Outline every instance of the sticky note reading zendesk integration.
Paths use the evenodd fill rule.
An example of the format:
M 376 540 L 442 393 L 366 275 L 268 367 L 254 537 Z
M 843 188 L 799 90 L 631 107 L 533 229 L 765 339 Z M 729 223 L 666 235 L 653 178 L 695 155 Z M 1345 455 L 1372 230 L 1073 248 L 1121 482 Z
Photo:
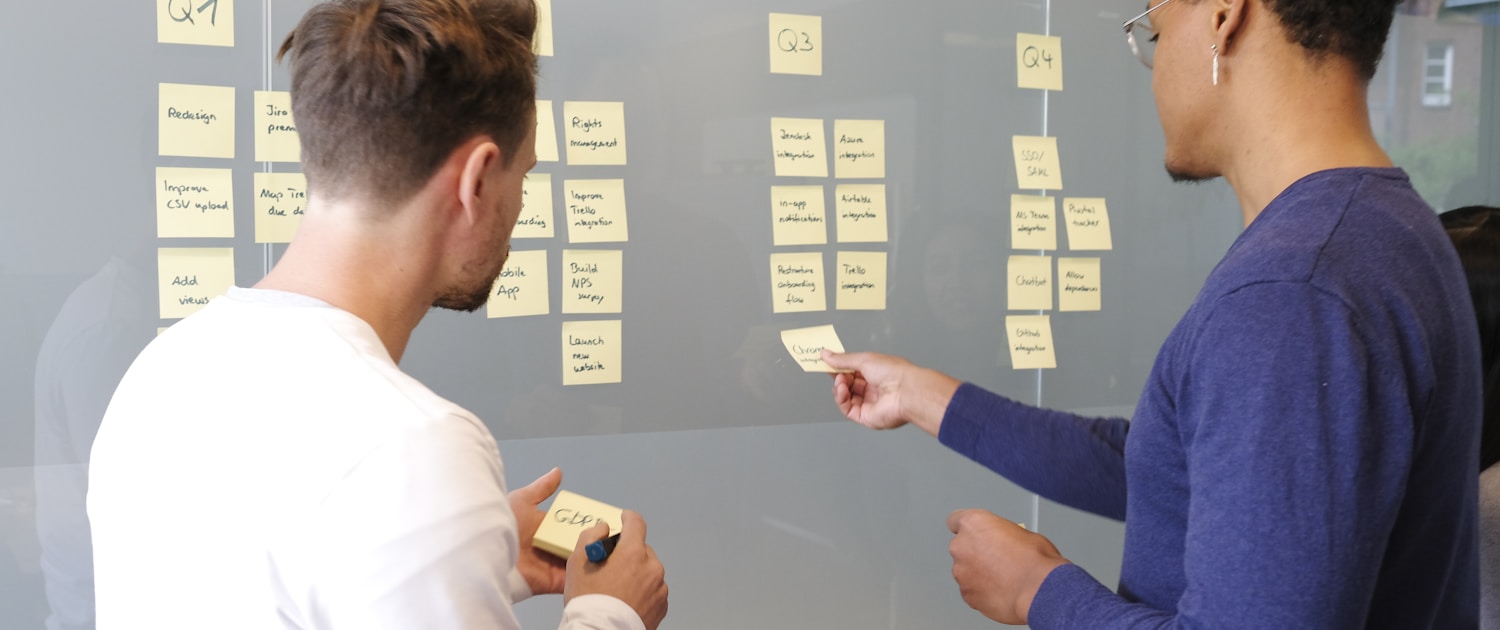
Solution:
M 887 254 L 883 252 L 866 252 L 840 251 L 837 255 L 835 272 L 837 293 L 836 298 L 836 309 L 841 310 L 885 310 L 887 289 Z
M 1052 310 L 1052 258 L 1048 256 L 1009 256 L 1007 268 L 1008 292 L 1008 310 Z
M 773 229 L 773 243 L 777 246 L 826 244 L 827 240 L 827 225 L 823 186 L 773 186 L 771 190 Z
M 554 213 L 552 177 L 549 173 L 529 173 L 523 182 L 522 191 L 522 209 L 512 235 L 512 239 L 539 238 L 552 238 L 554 234 Z
M 1026 189 L 1040 189 L 1057 190 L 1062 188 L 1059 157 L 1057 151 L 1057 141 L 1054 137 L 1013 136 L 1013 145 L 1019 188 Z
M 160 248 L 158 252 L 158 273 L 161 319 L 173 319 L 185 317 L 200 309 L 213 298 L 223 294 L 234 284 L 234 248 Z
M 1069 247 L 1074 250 L 1112 250 L 1112 240 L 1105 198 L 1063 198 L 1064 220 L 1068 236 Z
M 840 243 L 873 242 L 888 242 L 888 227 L 885 184 L 847 184 L 837 186 L 835 190 L 837 238 Z
M 602 102 L 564 101 L 563 120 L 567 145 L 567 160 L 569 165 L 626 165 L 626 134 L 623 102 Z
M 600 180 L 565 180 L 564 185 L 564 205 L 570 243 L 580 243 L 623 242 L 628 240 L 626 213 L 626 203 L 623 179 L 604 179 Z
M 622 337 L 620 320 L 604 320 L 600 321 L 576 321 L 564 322 L 562 326 L 562 352 L 563 386 L 578 385 L 616 383 L 622 382 Z
M 1051 369 L 1057 367 L 1049 315 L 1033 315 L 1031 316 L 1006 316 L 1007 337 L 1013 369 Z
M 234 0 L 156 0 L 157 28 L 157 39 L 158 43 L 230 47 L 234 46 Z
M 799 252 L 795 253 L 771 254 L 770 259 L 773 313 L 827 311 L 823 263 L 821 252 Z
M 1059 288 L 1058 305 L 1060 311 L 1101 311 L 1102 283 L 1100 273 L 1100 258 L 1059 258 L 1057 275 Z
M 623 266 L 623 252 L 619 250 L 562 250 L 562 312 L 566 314 L 585 313 L 622 313 L 623 292 L 622 288 Z
M 547 314 L 550 309 L 547 257 L 547 250 L 531 250 L 527 251 L 511 251 L 499 276 L 493 285 L 487 305 L 488 318 L 516 317 Z
M 813 327 L 785 330 L 780 333 L 782 341 L 796 363 L 806 372 L 819 372 L 830 373 L 839 372 L 821 359 L 821 351 L 826 348 L 831 351 L 841 353 L 845 351 L 832 325 L 822 325 Z
M 822 49 L 821 16 L 800 15 L 771 13 L 769 19 L 770 51 L 770 72 L 777 74 L 790 74 L 814 76 L 822 76 Z
M 542 162 L 554 162 L 559 161 L 559 152 L 555 117 L 552 100 L 536 100 L 536 118 L 537 122 L 535 146 L 537 161 Z
M 1063 87 L 1063 71 L 1061 49 L 1061 41 L 1059 37 L 1022 33 L 1017 33 L 1017 57 L 1018 87 L 1024 88 L 1061 91 Z
M 581 534 L 603 522 L 609 526 L 610 534 L 619 533 L 622 523 L 622 509 L 561 489 L 554 499 L 534 536 L 533 543 L 536 548 L 565 559 L 573 553 Z
M 536 30 L 533 40 L 533 52 L 539 56 L 554 56 L 553 30 L 551 0 L 536 0 L 536 15 L 537 19 Z
M 885 124 L 883 120 L 834 120 L 833 148 L 836 178 L 850 178 L 881 179 L 885 177 Z
M 1011 195 L 1011 245 L 1013 249 L 1055 250 L 1057 246 L 1056 219 L 1056 199 L 1050 196 Z
M 159 88 L 159 154 L 165 156 L 217 158 L 233 158 L 235 153 L 235 88 L 229 87 L 160 83 Z
M 254 114 L 255 162 L 300 162 L 300 143 L 296 127 L 292 117 L 290 93 L 282 91 L 254 91 Z
M 232 173 L 230 169 L 176 168 L 157 167 L 156 172 L 156 201 L 159 238 L 193 237 L 230 238 L 234 236 Z
M 307 198 L 305 174 L 299 173 L 267 173 L 259 172 L 254 174 L 255 243 L 289 243 L 293 238 L 305 214 Z
M 771 126 L 775 176 L 828 177 L 827 153 L 824 130 L 824 121 L 820 119 L 771 118 Z

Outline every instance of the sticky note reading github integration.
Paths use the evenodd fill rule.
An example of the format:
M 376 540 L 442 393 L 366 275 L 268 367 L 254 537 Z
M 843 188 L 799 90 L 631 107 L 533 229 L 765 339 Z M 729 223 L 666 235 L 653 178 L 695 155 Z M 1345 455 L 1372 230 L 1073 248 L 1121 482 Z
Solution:
M 821 359 L 821 351 L 825 348 L 834 352 L 844 353 L 844 348 L 831 324 L 813 327 L 785 330 L 781 332 L 781 339 L 794 360 L 805 372 L 821 372 L 828 373 L 839 372 Z
M 1013 369 L 1051 369 L 1057 366 L 1049 315 L 1030 315 L 1028 316 L 1006 316 L 1007 339 Z
M 619 532 L 622 524 L 622 509 L 566 490 L 560 490 L 549 507 L 533 539 L 534 547 L 565 559 L 575 550 L 580 534 L 603 522 L 609 526 L 611 534 Z

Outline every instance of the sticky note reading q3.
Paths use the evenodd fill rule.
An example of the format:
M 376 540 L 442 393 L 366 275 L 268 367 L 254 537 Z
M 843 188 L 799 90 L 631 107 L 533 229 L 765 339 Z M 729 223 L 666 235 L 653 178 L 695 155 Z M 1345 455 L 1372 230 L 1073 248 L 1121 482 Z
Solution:
M 550 506 L 533 539 L 534 547 L 565 559 L 573 553 L 580 534 L 602 522 L 610 526 L 610 533 L 618 533 L 622 522 L 622 509 L 566 490 L 560 490 Z
M 839 372 L 821 359 L 821 352 L 824 348 L 836 352 L 844 352 L 844 348 L 831 324 L 813 327 L 785 330 L 781 332 L 781 338 L 787 350 L 800 367 L 806 372 L 821 372 L 828 373 Z

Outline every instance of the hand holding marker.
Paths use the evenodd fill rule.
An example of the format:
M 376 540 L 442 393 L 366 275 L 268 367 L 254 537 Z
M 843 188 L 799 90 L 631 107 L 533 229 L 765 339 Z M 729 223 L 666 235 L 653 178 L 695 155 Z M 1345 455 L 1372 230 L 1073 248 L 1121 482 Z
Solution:
M 589 561 L 595 563 L 603 562 L 611 554 L 619 540 L 620 534 L 616 533 L 612 535 L 589 544 L 584 548 Z

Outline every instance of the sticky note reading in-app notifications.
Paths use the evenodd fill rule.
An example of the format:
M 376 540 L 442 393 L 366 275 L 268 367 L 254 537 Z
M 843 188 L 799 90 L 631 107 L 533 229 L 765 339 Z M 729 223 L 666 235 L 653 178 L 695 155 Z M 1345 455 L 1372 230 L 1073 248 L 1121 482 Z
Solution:
M 839 310 L 885 310 L 887 289 L 887 254 L 883 252 L 868 252 L 840 251 L 837 255 L 835 272 L 837 293 L 835 306 Z
M 212 299 L 227 292 L 228 288 L 234 285 L 234 248 L 159 248 L 158 253 L 158 274 L 160 305 L 160 315 L 162 319 L 173 319 L 185 317 L 200 309 Z
M 547 250 L 532 250 L 528 251 L 511 251 L 499 276 L 494 283 L 487 304 L 487 315 L 491 318 L 516 317 L 547 314 L 550 309 L 547 257 Z
M 1112 240 L 1105 198 L 1063 198 L 1064 217 L 1068 238 L 1069 248 L 1076 250 L 1112 250 Z
M 1055 198 L 1049 196 L 1011 195 L 1012 249 L 1056 250 L 1057 246 Z
M 255 162 L 300 162 L 300 142 L 291 111 L 290 93 L 283 91 L 254 91 L 255 149 Z
M 624 242 L 628 240 L 626 213 L 626 199 L 623 179 L 602 179 L 598 180 L 565 180 L 564 185 L 564 207 L 570 243 Z
M 542 162 L 559 162 L 559 151 L 555 116 L 553 108 L 553 100 L 536 100 L 536 118 L 537 122 L 535 146 L 537 161 Z
M 822 76 L 822 49 L 821 16 L 771 13 L 769 18 L 770 72 L 774 74 L 789 74 L 815 76 Z
M 624 106 L 623 102 L 601 102 L 565 101 L 563 107 L 563 122 L 567 146 L 566 152 L 568 165 L 626 165 L 626 136 Z
M 562 312 L 566 314 L 583 313 L 622 313 L 623 291 L 622 287 L 623 267 L 623 252 L 619 250 L 562 250 Z
M 799 366 L 806 372 L 817 372 L 832 373 L 837 371 L 821 359 L 821 351 L 825 348 L 834 352 L 844 353 L 844 348 L 831 324 L 812 327 L 781 331 L 781 338 L 787 350 Z
M 1059 37 L 1024 33 L 1017 33 L 1017 57 L 1018 87 L 1025 88 L 1059 91 L 1063 90 L 1063 71 L 1061 51 L 1061 41 Z
M 841 120 L 834 121 L 833 147 L 836 178 L 848 178 L 881 179 L 885 177 L 885 124 L 883 120 Z
M 1008 310 L 1052 310 L 1052 258 L 1048 256 L 1009 256 L 1007 269 L 1008 291 Z
M 823 311 L 827 309 L 822 252 L 796 252 L 770 255 L 773 308 L 773 313 Z
M 600 321 L 576 321 L 564 322 L 562 326 L 562 350 L 563 386 L 578 385 L 616 383 L 622 382 L 622 337 L 620 320 L 604 320 Z
M 888 227 L 886 197 L 886 187 L 882 184 L 846 184 L 835 187 L 835 199 L 837 238 L 840 243 L 888 242 Z
M 156 171 L 156 194 L 158 238 L 198 237 L 215 238 L 232 238 L 234 234 L 232 171 L 227 169 L 180 168 L 158 167 Z
M 1049 315 L 1033 315 L 1031 316 L 1006 316 L 1007 338 L 1013 369 L 1051 369 L 1057 366 Z
M 1100 258 L 1067 258 L 1058 258 L 1058 284 L 1059 288 L 1058 305 L 1060 311 L 1101 311 L 1102 283 L 1100 273 Z
M 771 118 L 771 129 L 775 176 L 828 177 L 827 153 L 824 129 L 824 121 L 820 119 Z
M 1062 188 L 1062 182 L 1056 137 L 1013 136 L 1013 145 L 1019 188 L 1057 190 Z
M 777 246 L 823 244 L 827 243 L 827 226 L 823 186 L 773 186 L 771 190 L 773 230 L 773 243 Z
M 523 182 L 522 193 L 522 209 L 512 234 L 512 239 L 541 238 L 552 238 L 554 234 L 554 214 L 552 176 L 546 173 L 529 173 Z
M 233 158 L 235 153 L 235 88 L 229 87 L 160 83 L 159 88 L 159 154 L 165 156 L 216 158 Z
M 254 178 L 255 242 L 260 243 L 286 243 L 291 242 L 306 211 L 307 195 L 306 190 L 307 186 L 305 174 L 299 173 L 270 173 L 256 172 Z

